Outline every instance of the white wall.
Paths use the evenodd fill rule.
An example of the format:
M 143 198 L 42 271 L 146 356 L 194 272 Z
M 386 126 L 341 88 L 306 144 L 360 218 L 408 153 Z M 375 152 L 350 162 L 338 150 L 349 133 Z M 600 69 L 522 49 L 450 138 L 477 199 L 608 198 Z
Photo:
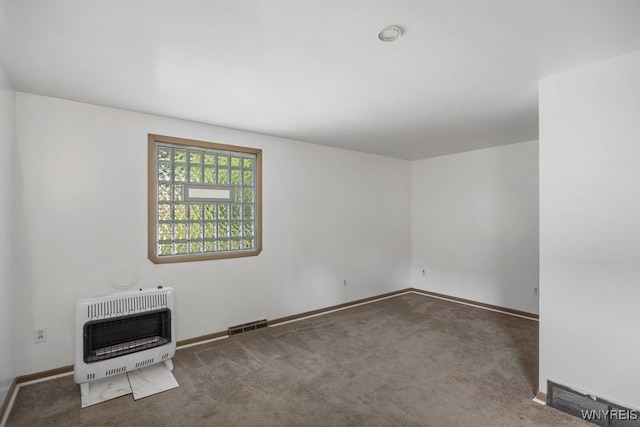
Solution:
M 412 287 L 532 313 L 538 313 L 538 298 L 532 292 L 538 283 L 538 141 L 522 143 L 421 160 L 412 162 Z
M 640 324 L 640 103 L 640 51 L 587 66 L 542 80 L 540 86 L 540 337 L 540 389 L 545 392 L 547 379 L 640 409 L 640 347 L 638 328 Z
M 14 105 L 15 93 L 11 90 L 11 86 L 2 68 L 0 67 L 0 188 L 0 404 L 2 403 L 14 378 L 13 353 L 13 270 L 12 239 L 13 231 L 13 141 L 14 119 Z
M 20 355 L 15 365 L 19 375 L 73 364 L 73 305 L 77 298 L 115 292 L 108 281 L 109 270 L 123 264 L 134 266 L 139 272 L 138 288 L 160 285 L 176 287 L 178 302 L 178 340 L 225 330 L 228 326 L 265 317 L 271 319 L 409 287 L 410 181 L 409 162 L 265 136 L 218 127 L 26 94 L 16 93 L 16 242 L 17 254 L 16 277 L 16 353 Z M 146 229 L 147 133 L 153 133 L 263 148 L 263 252 L 257 257 L 155 266 L 146 257 Z M 47 343 L 32 343 L 32 328 L 48 328 Z M 343 278 L 349 285 L 343 289 Z

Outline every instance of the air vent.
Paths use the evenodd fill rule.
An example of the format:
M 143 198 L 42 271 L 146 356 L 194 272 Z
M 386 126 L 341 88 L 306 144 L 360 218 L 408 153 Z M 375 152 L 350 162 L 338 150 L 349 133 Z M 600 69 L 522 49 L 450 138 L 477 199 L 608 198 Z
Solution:
M 105 376 L 109 376 L 121 373 L 126 371 L 126 366 L 124 366 L 122 367 L 116 368 L 108 370 L 105 372 Z
M 228 332 L 230 336 L 241 333 L 267 327 L 268 323 L 266 319 L 262 319 L 264 320 L 260 320 L 239 325 L 228 328 Z
M 135 367 L 138 368 L 153 364 L 154 363 L 154 359 L 152 358 L 150 359 L 149 359 L 142 361 L 136 363 Z
M 547 404 L 554 408 L 600 426 L 613 426 L 640 427 L 640 411 L 634 410 L 617 405 L 600 398 L 573 390 L 571 388 L 548 381 L 548 389 L 549 391 Z
M 92 319 L 109 317 L 117 315 L 121 316 L 129 313 L 154 310 L 159 308 L 163 308 L 168 306 L 167 294 L 150 294 L 148 295 L 138 295 L 122 298 L 115 298 L 87 305 L 87 318 Z

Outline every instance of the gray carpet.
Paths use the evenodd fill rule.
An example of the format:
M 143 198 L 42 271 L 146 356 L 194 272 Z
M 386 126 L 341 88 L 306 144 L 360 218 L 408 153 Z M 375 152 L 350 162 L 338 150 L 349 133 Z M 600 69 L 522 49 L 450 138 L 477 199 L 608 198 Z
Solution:
M 414 294 L 408 294 L 300 321 L 250 332 L 215 342 L 179 350 L 174 360 L 174 375 L 180 384 L 179 388 L 136 401 L 130 395 L 80 410 L 79 388 L 67 377 L 21 387 L 9 418 L 7 426 L 320 426 L 573 426 L 589 424 L 551 408 L 531 402 L 537 387 L 537 360 L 538 326 L 536 322 Z

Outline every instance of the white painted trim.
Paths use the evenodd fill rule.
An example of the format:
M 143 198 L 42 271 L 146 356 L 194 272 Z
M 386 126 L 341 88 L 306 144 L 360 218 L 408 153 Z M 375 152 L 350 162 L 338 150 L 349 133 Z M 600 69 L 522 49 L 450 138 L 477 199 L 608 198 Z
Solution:
M 10 414 L 18 392 L 20 385 L 16 383 L 16 387 L 15 387 L 11 396 L 6 396 L 5 399 L 9 397 L 9 400 L 3 417 L 0 421 L 0 427 L 5 427 L 7 421 Z
M 73 375 L 73 371 L 69 372 L 67 372 L 50 376 L 29 381 L 21 383 L 19 383 L 17 388 L 24 386 L 35 384 L 42 382 L 64 377 Z
M 182 345 L 177 347 L 176 350 L 178 350 L 191 347 L 209 343 L 229 338 L 229 335 L 219 337 L 193 343 Z
M 532 398 L 533 402 L 540 404 L 544 406 L 546 406 L 546 402 L 545 402 L 541 400 L 536 397 Z
M 411 291 L 407 291 L 402 293 L 396 294 L 389 296 L 378 298 L 368 301 L 342 307 L 327 311 L 324 311 L 320 313 L 310 315 L 303 317 L 290 320 L 278 323 L 273 325 L 269 325 L 269 327 L 276 327 L 290 323 L 295 322 L 302 320 L 320 316 L 340 311 L 359 306 L 396 297 L 408 294 L 413 292 Z
M 442 297 L 427 294 L 416 291 L 410 291 L 407 293 L 414 293 L 426 297 L 434 298 L 451 302 L 469 306 L 485 310 L 499 313 L 521 318 L 534 321 L 539 322 L 539 319 L 527 316 L 520 315 L 506 311 L 499 310 L 486 307 L 479 305 L 464 302 Z

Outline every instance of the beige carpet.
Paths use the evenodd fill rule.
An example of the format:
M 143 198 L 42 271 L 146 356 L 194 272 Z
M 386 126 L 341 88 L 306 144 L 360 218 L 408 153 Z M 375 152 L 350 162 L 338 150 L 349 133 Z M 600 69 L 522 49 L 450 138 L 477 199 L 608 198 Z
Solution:
M 174 374 L 181 387 L 137 401 L 124 397 L 80 410 L 80 390 L 69 377 L 21 387 L 6 426 L 384 426 L 573 426 L 589 424 L 556 410 L 531 402 L 536 390 L 538 326 L 536 322 L 414 294 L 407 294 L 288 324 L 258 330 L 211 343 L 179 350 L 174 360 Z

